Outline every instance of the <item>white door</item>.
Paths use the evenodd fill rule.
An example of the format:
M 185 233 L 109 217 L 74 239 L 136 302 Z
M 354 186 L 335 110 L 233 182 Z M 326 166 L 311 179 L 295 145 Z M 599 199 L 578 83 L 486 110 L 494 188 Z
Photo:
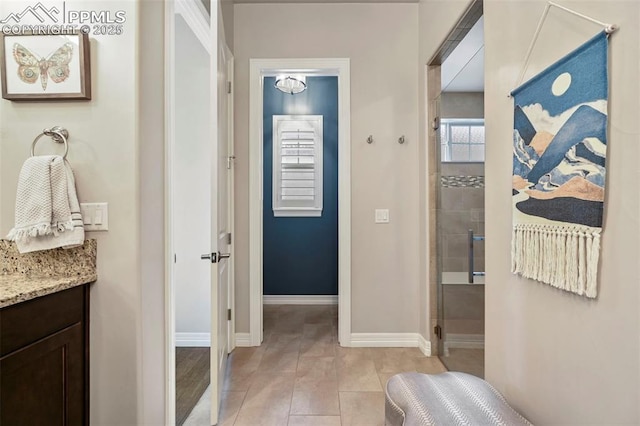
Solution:
M 217 161 L 217 123 L 215 119 L 217 107 L 217 84 L 214 78 L 217 60 L 208 23 L 209 16 L 199 2 L 193 1 L 167 2 L 167 13 L 175 18 L 168 24 L 167 63 L 168 92 L 167 114 L 169 145 L 170 218 L 171 222 L 170 241 L 172 260 L 169 303 L 170 315 L 174 320 L 167 357 L 172 380 L 168 387 L 168 397 L 173 399 L 175 394 L 175 345 L 200 346 L 210 345 L 213 358 L 217 358 L 217 328 L 212 327 L 212 318 L 218 317 L 217 293 L 218 285 L 217 264 L 211 264 L 212 252 L 217 253 Z M 211 378 L 218 401 L 218 365 L 211 363 Z M 172 422 L 175 417 L 175 399 L 167 407 L 167 421 Z M 217 423 L 218 404 L 212 404 L 211 424 Z
M 234 58 L 226 43 L 224 46 L 226 78 L 227 82 L 226 103 L 224 109 L 227 113 L 226 121 L 227 125 L 226 129 L 227 151 L 227 198 L 227 220 L 229 252 L 231 256 L 228 260 L 228 298 L 228 307 L 232 310 L 229 316 L 227 331 L 228 353 L 231 353 L 235 348 L 235 322 L 234 318 L 235 294 L 235 253 L 232 236 L 235 232 L 234 221 L 234 191 L 235 183 L 234 178 L 235 162 L 234 135 L 233 131 L 234 117 L 233 111 L 234 107 L 233 100 L 232 86 L 234 70 Z
M 212 261 L 211 314 L 211 425 L 217 424 L 229 346 L 229 315 L 230 281 L 232 276 L 230 240 L 231 236 L 231 206 L 232 190 L 231 186 L 232 160 L 230 150 L 230 116 L 229 69 L 232 58 L 229 49 L 219 31 L 217 42 L 216 66 L 217 72 L 216 91 L 216 109 L 215 132 L 217 149 L 213 151 L 212 174 L 214 185 L 212 196 L 212 247 L 217 247 L 217 252 L 212 253 Z M 220 21 L 218 27 L 222 28 Z

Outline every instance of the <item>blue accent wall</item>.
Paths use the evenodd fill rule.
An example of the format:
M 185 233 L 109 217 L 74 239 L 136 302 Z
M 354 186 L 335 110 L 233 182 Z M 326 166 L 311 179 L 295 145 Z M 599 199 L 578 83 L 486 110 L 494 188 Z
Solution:
M 264 126 L 264 178 L 263 273 L 264 287 L 262 292 L 266 295 L 337 295 L 338 286 L 338 77 L 307 77 L 307 91 L 294 95 L 283 93 L 274 87 L 275 78 L 264 78 L 263 118 Z M 274 217 L 272 205 L 272 155 L 273 115 L 323 115 L 323 208 L 321 217 Z

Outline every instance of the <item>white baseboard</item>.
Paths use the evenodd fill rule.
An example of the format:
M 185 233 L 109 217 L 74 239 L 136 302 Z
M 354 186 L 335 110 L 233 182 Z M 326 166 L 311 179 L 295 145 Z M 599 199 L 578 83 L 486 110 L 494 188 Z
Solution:
M 422 335 L 418 334 L 418 347 L 424 355 L 428 357 L 432 355 L 431 346 L 431 342 L 425 339 Z
M 176 347 L 210 347 L 211 345 L 210 333 L 190 333 L 184 332 L 182 333 L 176 333 Z
M 248 347 L 252 346 L 251 343 L 251 337 L 250 333 L 236 333 L 235 336 L 235 341 L 236 347 Z
M 475 349 L 484 349 L 484 335 L 476 334 L 468 334 L 446 333 L 443 347 L 444 345 L 444 350 L 445 356 L 449 356 L 449 348 Z
M 431 342 L 428 341 L 418 333 L 351 333 L 351 347 L 418 347 L 425 356 L 431 356 Z M 445 343 L 445 351 L 449 348 L 484 348 L 484 336 L 472 335 L 448 335 L 448 339 Z M 210 333 L 176 333 L 176 347 L 210 347 Z M 250 333 L 235 333 L 236 347 L 248 347 L 252 346 Z
M 338 295 L 263 295 L 263 304 L 270 305 L 276 304 L 289 305 L 338 305 Z
M 420 333 L 351 333 L 351 347 L 420 347 Z

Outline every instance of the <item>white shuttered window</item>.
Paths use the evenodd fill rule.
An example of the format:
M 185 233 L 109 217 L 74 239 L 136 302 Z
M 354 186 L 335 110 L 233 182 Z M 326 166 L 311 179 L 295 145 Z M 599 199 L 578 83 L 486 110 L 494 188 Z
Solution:
M 275 216 L 321 216 L 323 204 L 323 190 L 322 186 L 323 174 L 322 154 L 323 150 L 323 117 L 319 115 L 297 115 L 293 116 L 273 115 L 273 210 Z

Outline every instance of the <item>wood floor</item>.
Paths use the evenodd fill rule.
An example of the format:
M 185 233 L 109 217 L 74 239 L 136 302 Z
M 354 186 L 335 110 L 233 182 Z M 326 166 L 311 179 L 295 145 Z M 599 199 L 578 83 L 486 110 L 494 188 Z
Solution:
M 206 347 L 180 347 L 176 349 L 176 425 L 181 426 L 185 421 L 209 385 L 210 379 L 210 348 Z

